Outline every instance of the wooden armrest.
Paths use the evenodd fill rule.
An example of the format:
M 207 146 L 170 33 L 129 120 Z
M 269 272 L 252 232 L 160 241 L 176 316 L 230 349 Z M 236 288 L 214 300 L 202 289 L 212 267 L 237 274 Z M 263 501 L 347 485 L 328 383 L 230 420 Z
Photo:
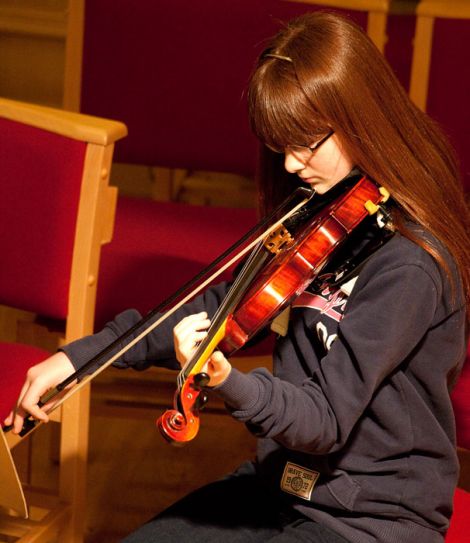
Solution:
M 127 136 L 127 127 L 121 122 L 101 118 L 37 105 L 0 98 L 0 116 L 7 119 L 23 123 L 74 139 L 105 146 Z

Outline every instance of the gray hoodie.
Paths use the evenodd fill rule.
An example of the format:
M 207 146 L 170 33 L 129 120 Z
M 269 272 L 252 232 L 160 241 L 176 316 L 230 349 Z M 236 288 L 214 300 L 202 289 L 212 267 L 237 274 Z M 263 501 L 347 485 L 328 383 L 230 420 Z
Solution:
M 355 281 L 333 286 L 317 281 L 292 303 L 287 333 L 276 341 L 273 374 L 264 369 L 257 369 L 245 374 L 233 368 L 227 380 L 215 389 L 234 418 L 246 424 L 249 430 L 259 438 L 255 469 L 260 481 L 289 500 L 292 507 L 308 517 L 325 524 L 353 543 L 389 543 L 442 542 L 452 511 L 452 498 L 458 475 L 453 412 L 449 396 L 448 376 L 460 368 L 465 356 L 465 309 L 459 281 L 453 299 L 449 283 L 433 259 L 422 248 L 397 233 L 366 262 Z M 178 368 L 173 351 L 172 328 L 183 316 L 204 310 L 213 315 L 229 287 L 220 283 L 178 311 L 123 356 L 115 365 L 140 369 L 153 365 Z M 139 320 L 141 316 L 133 309 L 119 315 L 99 333 L 63 348 L 77 369 Z

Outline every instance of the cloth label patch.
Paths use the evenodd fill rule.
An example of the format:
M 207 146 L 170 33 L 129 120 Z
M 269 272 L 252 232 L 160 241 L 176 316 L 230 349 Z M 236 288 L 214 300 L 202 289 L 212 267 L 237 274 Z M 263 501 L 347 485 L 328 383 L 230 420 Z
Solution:
M 287 462 L 283 474 L 281 482 L 281 489 L 286 492 L 290 493 L 309 501 L 315 484 L 320 474 L 318 471 L 309 470 L 291 462 Z

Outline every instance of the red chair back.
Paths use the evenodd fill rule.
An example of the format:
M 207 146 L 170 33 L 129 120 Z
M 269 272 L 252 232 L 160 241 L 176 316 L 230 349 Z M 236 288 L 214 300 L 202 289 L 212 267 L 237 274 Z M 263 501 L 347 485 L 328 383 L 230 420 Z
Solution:
M 188 0 L 157 1 L 111 0 L 93 0 L 86 2 L 81 103 L 81 111 L 123 120 L 129 128 L 129 137 L 116 147 L 116 160 L 120 162 L 237 173 L 250 176 L 255 172 L 257 142 L 250 131 L 247 114 L 246 87 L 257 56 L 266 46 L 268 40 L 280 27 L 282 22 L 320 6 L 277 0 L 242 0 L 232 1 L 206 0 L 202 3 Z M 350 11 L 351 17 L 366 27 L 367 12 Z
M 452 402 L 454 409 L 456 421 L 457 445 L 462 448 L 470 450 L 470 343 L 467 350 L 467 357 L 459 378 L 451 396 Z
M 2 206 L 0 217 L 0 253 L 9 259 L 0 266 L 0 303 L 13 306 L 51 317 L 62 319 L 67 316 L 70 275 L 77 213 L 86 144 L 60 135 L 6 119 L 0 117 L 0 199 Z M 51 209 L 51 194 L 54 202 Z
M 433 45 L 432 51 L 427 104 L 427 111 L 444 127 L 451 139 L 461 161 L 461 168 L 465 190 L 470 193 L 470 110 L 468 106 L 468 101 L 470 94 L 470 73 L 468 69 L 470 65 L 470 48 L 468 44 L 468 38 L 470 34 L 470 19 L 450 19 L 436 18 L 434 22 Z

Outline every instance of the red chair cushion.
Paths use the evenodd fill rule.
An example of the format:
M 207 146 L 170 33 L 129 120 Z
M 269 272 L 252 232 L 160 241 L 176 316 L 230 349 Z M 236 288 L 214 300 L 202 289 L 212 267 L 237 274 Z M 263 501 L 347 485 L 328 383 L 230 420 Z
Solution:
M 218 208 L 192 205 L 173 202 L 161 202 L 121 197 L 118 202 L 113 241 L 103 248 L 97 296 L 96 325 L 97 330 L 120 312 L 129 308 L 135 308 L 144 314 L 162 302 L 203 269 L 233 244 L 257 222 L 256 211 L 251 209 Z M 230 273 L 224 273 L 222 279 L 230 279 Z
M 18 398 L 28 370 L 30 367 L 49 357 L 51 353 L 42 349 L 24 344 L 0 342 L 0 381 L 2 384 L 2 391 L 0 397 L 0 424 L 15 405 Z
M 451 396 L 456 421 L 457 445 L 463 448 L 470 449 L 470 343 L 467 352 L 467 358 L 459 378 Z
M 144 315 L 161 303 L 202 270 L 245 234 L 257 221 L 256 211 L 252 209 L 219 208 L 191 205 L 173 202 L 159 202 L 122 197 L 118 201 L 115 229 L 112 242 L 103 248 L 98 286 L 95 325 L 97 331 L 122 310 L 134 308 Z M 272 337 L 242 352 L 251 356 L 272 352 Z M 230 270 L 222 274 L 215 282 L 232 278 Z
M 454 506 L 453 517 L 452 515 L 450 526 L 445 539 L 445 543 L 470 543 L 470 493 L 467 492 L 457 487 L 454 497 Z

